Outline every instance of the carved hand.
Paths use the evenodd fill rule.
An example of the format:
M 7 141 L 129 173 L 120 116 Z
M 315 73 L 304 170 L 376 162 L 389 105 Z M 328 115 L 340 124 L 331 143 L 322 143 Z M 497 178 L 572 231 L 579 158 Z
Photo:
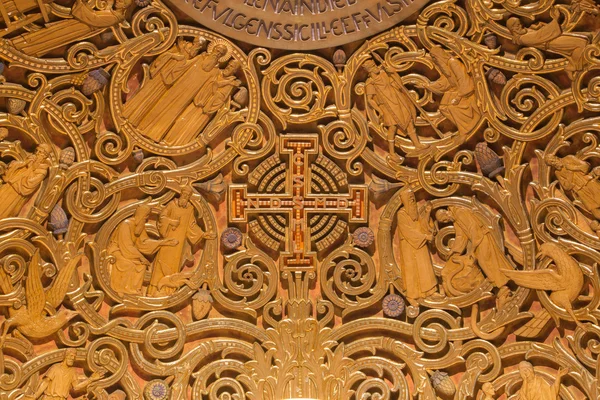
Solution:
M 170 239 L 165 239 L 162 243 L 163 246 L 176 246 L 179 242 L 178 240 L 173 238 L 168 238 Z
M 214 239 L 216 238 L 216 234 L 213 232 L 212 231 L 204 233 L 203 238 L 206 239 Z
M 102 378 L 106 373 L 105 369 L 100 371 L 97 371 L 93 372 L 90 378 L 90 380 L 95 381 L 102 379 Z

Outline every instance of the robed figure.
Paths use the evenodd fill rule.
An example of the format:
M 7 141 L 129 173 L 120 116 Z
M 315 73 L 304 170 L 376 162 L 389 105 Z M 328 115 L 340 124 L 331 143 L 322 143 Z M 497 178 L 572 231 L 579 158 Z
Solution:
M 507 26 L 513 37 L 513 41 L 515 44 L 538 48 L 538 49 L 555 53 L 564 56 L 570 62 L 564 69 L 571 78 L 573 73 L 584 69 L 585 61 L 585 48 L 590 42 L 589 35 L 582 33 L 563 33 L 562 28 L 558 20 L 560 13 L 556 8 L 551 10 L 552 21 L 549 23 L 538 23 L 528 28 L 524 28 L 518 18 L 512 17 L 507 20 Z
M 468 72 L 466 66 L 458 59 L 454 57 L 439 46 L 434 46 L 431 50 L 431 54 L 435 64 L 440 74 L 440 78 L 435 82 L 428 85 L 427 88 L 433 92 L 439 94 L 443 94 L 439 107 L 439 111 L 450 121 L 457 127 L 459 135 L 465 136 L 472 132 L 478 125 L 482 117 L 482 114 L 477 104 L 476 98 L 474 81 Z
M 35 154 L 28 156 L 27 160 L 21 161 L 15 160 L 10 163 L 2 176 L 2 183 L 0 187 L 0 219 L 8 218 L 17 216 L 22 208 L 31 196 L 38 189 L 45 178 L 51 165 L 49 158 L 51 150 L 50 146 L 46 144 L 40 144 L 36 149 Z
M 522 386 L 514 400 L 559 400 L 559 394 L 562 377 L 568 373 L 568 369 L 566 368 L 559 370 L 557 378 L 551 386 L 542 376 L 535 373 L 534 369 L 531 363 L 524 361 L 519 364 L 519 372 L 523 381 Z
M 148 72 L 149 74 L 147 80 L 135 94 L 124 104 L 123 114 L 132 125 L 137 126 L 147 111 L 151 110 L 154 105 L 181 76 L 189 65 L 188 61 L 192 58 L 197 55 L 201 45 L 199 39 L 195 39 L 193 43 L 179 38 L 178 43 L 169 50 L 159 55 L 155 61 L 151 63 Z
M 404 190 L 401 194 L 403 206 L 397 214 L 397 227 L 399 236 L 400 260 L 400 267 L 402 275 L 402 284 L 408 300 L 413 303 L 418 299 L 424 298 L 436 292 L 437 282 L 429 249 L 427 243 L 433 240 L 433 232 L 429 223 L 429 216 L 425 213 L 419 212 L 414 194 L 411 190 Z M 425 217 L 428 221 L 422 221 Z
M 179 273 L 181 268 L 187 261 L 192 259 L 191 246 L 197 244 L 205 235 L 204 231 L 197 225 L 196 218 L 195 209 L 190 200 L 194 190 L 188 186 L 184 186 L 181 191 L 180 197 L 169 202 L 160 214 L 158 226 L 160 235 L 165 238 L 173 239 L 177 241 L 177 245 L 170 247 L 164 247 L 159 250 L 155 259 L 148 294 L 150 296 L 158 296 L 171 294 L 176 290 L 172 287 L 161 287 L 160 282 L 163 278 Z
M 146 205 L 141 205 L 136 210 L 133 217 L 125 220 L 119 224 L 111 240 L 107 250 L 109 255 L 114 259 L 110 277 L 111 287 L 119 294 L 133 294 L 142 295 L 142 289 L 145 272 L 151 262 L 144 256 L 154 254 L 162 246 L 173 246 L 177 240 L 153 240 L 149 238 L 145 225 L 152 209 Z
M 474 255 L 480 267 L 489 280 L 497 287 L 504 287 L 508 281 L 508 277 L 501 271 L 514 269 L 507 257 L 494 236 L 492 230 L 484 224 L 481 220 L 474 212 L 462 207 L 451 206 L 446 210 L 438 210 L 436 215 L 438 220 L 442 222 L 453 222 L 455 229 L 455 238 L 451 248 L 452 254 L 462 254 L 470 243 L 470 253 Z
M 140 132 L 147 137 L 157 142 L 161 141 L 175 122 L 192 102 L 207 82 L 214 80 L 218 74 L 219 70 L 218 65 L 219 61 L 227 52 L 227 46 L 220 44 L 216 44 L 213 49 L 208 52 L 200 54 L 189 61 L 185 68 L 185 71 L 165 93 L 156 101 L 154 105 L 149 111 L 145 113 L 137 127 Z
M 201 89 L 165 136 L 164 141 L 170 145 L 184 145 L 188 143 L 198 136 L 206 126 L 214 114 L 219 110 L 225 106 L 231 97 L 233 90 L 239 87 L 242 82 L 235 77 L 235 72 L 239 69 L 240 65 L 239 61 L 232 60 L 224 70 L 220 71 L 213 79 L 206 81 L 203 88 Z
M 365 82 L 365 86 L 366 98 L 368 105 L 376 111 L 381 121 L 387 130 L 387 139 L 391 158 L 399 159 L 395 152 L 395 137 L 397 134 L 404 137 L 408 136 L 415 148 L 420 149 L 426 147 L 420 141 L 415 128 L 416 116 L 416 108 L 406 91 L 401 79 L 397 74 L 378 67 L 373 60 L 369 59 L 364 62 L 363 66 L 367 71 L 369 76 Z
M 96 10 L 89 4 L 81 0 L 76 0 L 70 12 L 70 18 L 46 24 L 45 28 L 25 33 L 9 41 L 13 46 L 24 53 L 31 56 L 40 57 L 53 50 L 73 42 L 87 39 L 100 33 L 109 28 L 116 26 L 125 20 L 127 10 L 131 4 L 133 0 L 115 0 L 114 5 L 102 10 Z
M 600 219 L 600 183 L 594 175 L 590 173 L 590 164 L 580 159 L 573 155 L 568 155 L 562 158 L 551 155 L 547 155 L 545 158 L 545 163 L 555 169 L 555 174 L 563 189 L 567 191 L 571 191 L 574 197 L 582 203 L 583 207 L 593 214 L 596 219 Z

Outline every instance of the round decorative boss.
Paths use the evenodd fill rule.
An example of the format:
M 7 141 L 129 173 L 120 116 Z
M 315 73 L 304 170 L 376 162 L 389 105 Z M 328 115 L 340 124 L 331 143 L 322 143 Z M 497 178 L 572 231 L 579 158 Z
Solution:
M 401 315 L 404 311 L 405 307 L 405 301 L 400 295 L 396 294 L 390 294 L 385 296 L 383 300 L 383 311 L 386 316 L 393 317 L 397 317 Z
M 148 400 L 167 400 L 169 397 L 169 387 L 164 381 L 160 380 L 153 380 L 148 383 L 145 388 L 144 393 L 144 397 Z
M 221 243 L 226 249 L 231 250 L 238 248 L 242 243 L 242 232 L 236 228 L 231 227 L 224 230 L 221 235 Z
M 370 228 L 366 227 L 361 227 L 354 231 L 353 236 L 353 242 L 356 246 L 360 247 L 365 248 L 373 244 L 374 240 L 374 233 Z

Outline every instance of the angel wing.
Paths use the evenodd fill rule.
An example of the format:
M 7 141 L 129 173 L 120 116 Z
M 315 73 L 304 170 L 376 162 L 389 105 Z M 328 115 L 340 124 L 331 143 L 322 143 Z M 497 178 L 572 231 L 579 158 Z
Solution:
M 58 273 L 50 289 L 46 292 L 45 301 L 49 303 L 54 309 L 58 308 L 63 301 L 73 274 L 76 268 L 83 256 L 83 253 L 80 253 L 67 262 L 67 263 Z
M 553 270 L 549 269 L 542 269 L 544 270 L 524 271 L 519 271 L 501 270 L 505 275 L 516 283 L 517 285 L 532 289 L 557 291 L 566 289 L 567 285 L 561 276 Z
M 41 259 L 39 254 L 39 250 L 36 250 L 29 264 L 25 290 L 26 290 L 27 309 L 30 315 L 34 316 L 42 314 L 45 304 L 45 295 L 43 286 L 41 280 L 40 269 Z
M 536 313 L 536 315 L 524 325 L 514 332 L 516 336 L 527 338 L 533 338 L 537 337 L 540 333 L 548 324 L 551 318 L 552 318 L 548 311 L 543 308 L 540 312 Z

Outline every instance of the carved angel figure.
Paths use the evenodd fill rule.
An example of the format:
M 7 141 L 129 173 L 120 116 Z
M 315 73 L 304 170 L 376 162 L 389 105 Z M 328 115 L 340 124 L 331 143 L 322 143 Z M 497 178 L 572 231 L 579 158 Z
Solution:
M 94 372 L 90 378 L 80 379 L 74 365 L 76 358 L 77 350 L 70 348 L 65 351 L 65 357 L 62 362 L 54 365 L 49 369 L 40 383 L 33 395 L 28 395 L 24 396 L 24 400 L 36 400 L 40 398 L 43 400 L 67 400 L 71 391 L 80 391 L 84 389 L 89 385 L 94 382 L 101 379 L 104 373 L 100 372 Z
M 3 321 L 3 329 L 0 341 L 3 342 L 10 327 L 15 326 L 18 332 L 29 338 L 37 339 L 46 337 L 54 333 L 79 313 L 74 311 L 63 309 L 54 312 L 62 303 L 68 289 L 70 281 L 84 253 L 79 253 L 70 259 L 63 268 L 59 270 L 53 283 L 49 289 L 45 290 L 42 284 L 40 268 L 41 268 L 41 258 L 37 249 L 28 266 L 28 273 L 25 285 L 26 305 L 17 309 L 9 307 L 9 318 Z M 4 270 L 0 267 L 0 287 L 4 293 L 11 293 L 14 289 L 11 280 Z
M 474 80 L 469 74 L 464 64 L 457 58 L 453 56 L 439 46 L 434 46 L 430 52 L 440 74 L 440 79 L 433 83 L 429 84 L 426 88 L 438 94 L 443 94 L 439 108 L 440 112 L 457 127 L 459 136 L 465 136 L 472 132 L 478 125 L 482 117 L 481 111 L 477 103 Z
M 572 80 L 574 72 L 583 70 L 585 66 L 584 52 L 587 45 L 591 43 L 590 35 L 583 33 L 564 33 L 558 20 L 561 12 L 554 8 L 551 11 L 552 22 L 546 24 L 541 22 L 526 28 L 523 27 L 520 20 L 516 17 L 512 17 L 507 20 L 507 27 L 512 35 L 515 43 L 521 45 L 533 47 L 551 52 L 566 57 L 570 64 L 564 70 Z
M 17 216 L 23 206 L 29 198 L 39 187 L 46 176 L 50 167 L 49 156 L 51 152 L 50 146 L 46 144 L 41 144 L 37 147 L 34 155 L 29 155 L 27 159 L 23 161 L 16 160 L 11 162 L 2 176 L 3 183 L 0 187 L 0 197 L 2 200 L 2 205 L 0 205 L 0 219 Z
M 584 275 L 577 261 L 558 245 L 550 242 L 541 245 L 537 258 L 548 257 L 554 261 L 556 268 L 552 268 L 529 271 L 503 271 L 507 276 L 517 284 L 527 288 L 539 290 L 547 290 L 551 291 L 550 300 L 558 306 L 565 309 L 571 316 L 578 325 L 581 325 L 574 313 L 572 306 L 572 302 L 576 300 L 584 285 Z M 547 311 L 542 311 L 533 318 L 541 322 L 545 319 L 544 324 L 550 317 Z M 555 320 L 558 318 L 554 316 Z
M 132 4 L 132 0 L 115 0 L 114 5 L 108 1 L 106 8 L 101 10 L 96 10 L 89 4 L 81 0 L 77 0 L 71 9 L 70 18 L 47 24 L 45 28 L 29 31 L 10 40 L 11 45 L 29 56 L 41 57 L 53 50 L 76 41 L 84 40 L 96 35 L 124 21 L 127 10 Z

